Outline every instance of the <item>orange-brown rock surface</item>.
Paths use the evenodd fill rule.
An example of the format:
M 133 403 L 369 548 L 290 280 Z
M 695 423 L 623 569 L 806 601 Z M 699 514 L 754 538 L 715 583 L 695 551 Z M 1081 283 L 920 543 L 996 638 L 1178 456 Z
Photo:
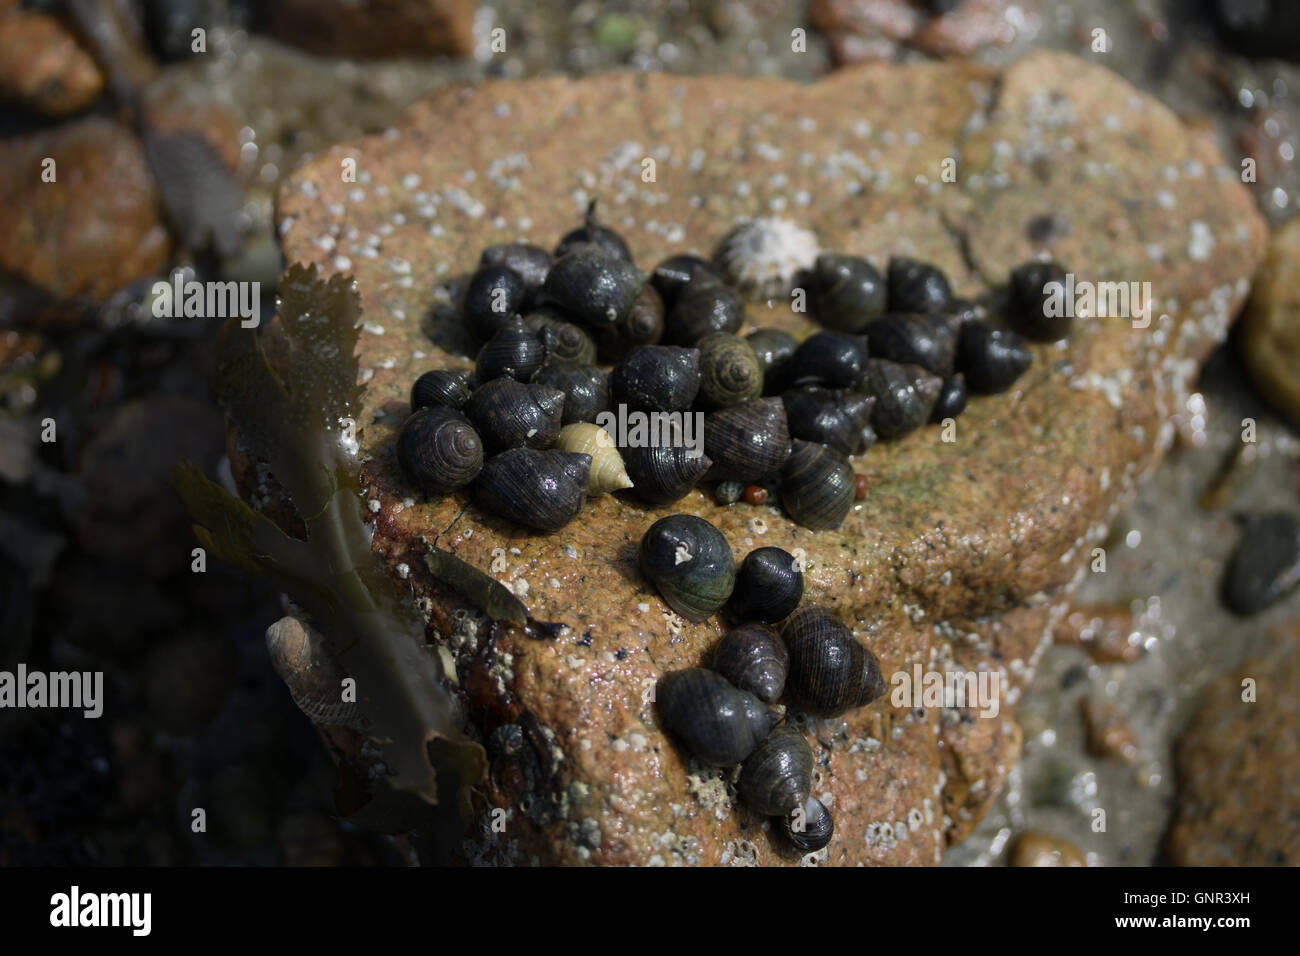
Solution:
M 475 863 L 799 863 L 772 825 L 741 806 L 727 780 L 695 765 L 663 730 L 648 691 L 664 671 L 705 662 L 724 625 L 715 618 L 693 626 L 675 618 L 637 569 L 635 546 L 646 526 L 672 509 L 703 515 L 725 532 L 738 559 L 759 545 L 805 549 L 807 599 L 831 605 L 877 655 L 886 675 L 913 668 L 991 670 L 1001 682 L 1000 713 L 894 707 L 886 698 L 853 714 L 805 724 L 816 753 L 814 790 L 835 813 L 835 839 L 812 863 L 932 864 L 973 826 L 1000 788 L 1020 749 L 1012 708 L 1107 526 L 1173 438 L 1170 421 L 1205 354 L 1224 336 L 1263 249 L 1264 228 L 1235 172 L 1168 110 L 1103 69 L 1044 52 L 1000 72 L 972 65 L 877 66 L 842 72 L 809 87 L 776 80 L 625 75 L 493 84 L 435 95 L 388 133 L 322 151 L 284 186 L 277 205 L 285 258 L 356 276 L 367 323 L 361 337 L 363 491 L 375 516 L 374 546 L 420 599 L 493 766 L 479 828 L 463 851 Z M 1036 346 L 1036 363 L 1009 393 L 972 402 L 950 444 L 931 428 L 858 458 L 872 489 L 836 532 L 809 532 L 770 507 L 719 507 L 701 490 L 666 510 L 604 495 L 561 533 L 536 535 L 480 513 L 462 496 L 423 501 L 401 477 L 391 448 L 413 378 L 428 368 L 472 362 L 445 283 L 473 270 L 483 245 L 520 237 L 551 246 L 595 196 L 644 268 L 673 251 L 707 251 L 743 217 L 779 213 L 816 230 L 824 247 L 867 255 L 881 266 L 890 254 L 918 255 L 944 267 L 962 294 L 982 292 L 1035 252 L 1048 252 L 1088 280 L 1149 281 L 1155 301 L 1147 329 L 1123 319 L 1081 320 L 1069 346 Z M 520 596 L 535 618 L 569 625 L 558 638 L 537 641 L 509 631 L 496 641 L 425 572 L 422 555 L 431 543 L 496 576 Z M 808 320 L 780 303 L 750 306 L 750 321 L 807 332 Z M 505 833 L 490 827 L 492 806 L 505 809 Z M 339 175 L 347 158 L 357 160 L 357 183 Z M 956 182 L 940 180 L 946 158 L 956 159 Z M 656 180 L 643 182 L 643 158 L 656 160 Z

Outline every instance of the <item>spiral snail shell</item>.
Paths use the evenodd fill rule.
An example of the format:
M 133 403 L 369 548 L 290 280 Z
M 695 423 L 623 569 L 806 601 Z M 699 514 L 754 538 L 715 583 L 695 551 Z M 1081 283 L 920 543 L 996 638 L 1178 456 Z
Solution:
M 868 359 L 866 370 L 858 386 L 859 390 L 876 398 L 871 417 L 872 429 L 882 438 L 888 440 L 900 438 L 927 423 L 942 386 L 942 379 L 919 366 L 902 364 L 882 359 Z
M 532 383 L 562 392 L 564 396 L 561 420 L 564 425 L 580 422 L 594 422 L 599 414 L 609 410 L 610 402 L 606 371 L 591 365 L 580 365 L 563 362 L 547 362 L 534 375 Z
M 764 391 L 768 394 L 779 392 L 785 379 L 785 369 L 798 347 L 798 341 L 789 333 L 779 329 L 765 327 L 756 329 L 745 337 L 757 355 L 764 378 Z
M 466 328 L 474 339 L 484 343 L 522 309 L 528 296 L 528 289 L 523 278 L 512 269 L 505 266 L 488 266 L 478 269 L 471 278 L 467 288 L 463 305 Z
M 633 483 L 632 493 L 645 504 L 659 506 L 670 504 L 679 500 L 692 490 L 710 468 L 712 462 L 706 453 L 692 457 L 690 449 L 680 445 L 637 445 L 620 448 L 626 470 Z
M 699 398 L 707 406 L 718 408 L 736 405 L 761 395 L 763 388 L 762 368 L 757 355 L 751 345 L 739 336 L 726 332 L 715 332 L 704 336 L 695 344 L 699 350 L 700 387 Z
M 1056 262 L 1028 262 L 1014 269 L 1011 274 L 1008 293 L 1007 316 L 1014 328 L 1028 339 L 1041 342 L 1053 342 L 1068 337 L 1074 318 L 1064 309 L 1058 311 L 1064 314 L 1053 316 L 1049 314 L 1046 306 L 1051 294 L 1046 289 L 1047 284 L 1056 282 L 1064 289 L 1067 279 L 1067 270 Z
M 804 526 L 814 530 L 837 529 L 853 505 L 856 483 L 853 471 L 847 460 L 824 445 L 794 439 L 792 443 L 792 450 L 781 475 L 782 504 L 792 519 Z
M 819 322 L 828 328 L 845 332 L 862 333 L 871 321 L 884 313 L 887 301 L 885 280 L 869 262 L 859 257 L 835 253 L 824 253 L 818 256 L 808 277 L 810 311 Z
M 803 805 L 810 792 L 813 759 L 811 750 L 800 731 L 789 724 L 776 729 L 756 747 L 743 764 L 737 786 L 747 805 L 759 813 L 771 816 L 783 816 Z
M 529 329 L 521 318 L 515 317 L 504 324 L 480 349 L 476 359 L 475 376 L 479 385 L 504 376 L 527 382 L 546 358 L 546 348 L 541 338 Z
M 543 450 L 521 447 L 507 450 L 487 460 L 474 487 L 474 503 L 485 512 L 540 531 L 556 531 L 578 515 L 584 505 L 591 464 L 591 456 L 552 449 Z
M 795 611 L 780 630 L 791 662 L 786 685 L 786 697 L 795 706 L 814 716 L 833 717 L 869 703 L 884 694 L 886 687 L 875 656 L 856 639 L 848 627 L 824 607 L 808 604 Z
M 667 673 L 657 682 L 655 698 L 667 728 L 684 742 L 693 755 L 710 764 L 728 766 L 742 762 L 771 731 L 778 716 L 752 695 L 737 689 L 718 673 L 702 668 L 688 668 Z
M 793 555 L 781 548 L 769 546 L 753 550 L 745 558 L 738 572 L 729 605 L 730 612 L 737 620 L 776 623 L 786 618 L 799 606 L 804 590 L 803 574 L 797 567 Z
M 757 398 L 707 414 L 703 433 L 705 453 L 713 463 L 710 479 L 756 482 L 780 472 L 790 455 L 790 439 L 784 406 L 778 398 Z
M 612 438 L 605 429 L 591 423 L 576 423 L 567 425 L 561 429 L 556 445 L 562 451 L 588 454 L 591 458 L 591 462 L 587 490 L 588 496 L 598 496 L 608 492 L 632 487 L 633 483 L 627 473 L 621 456 Z
M 526 328 L 537 336 L 544 349 L 544 362 L 549 363 L 560 361 L 578 364 L 593 364 L 597 358 L 596 345 L 590 334 L 583 328 L 568 321 L 556 310 L 547 307 L 543 307 L 524 316 L 523 321 Z
M 893 312 L 929 313 L 949 311 L 955 300 L 946 276 L 938 268 L 928 263 L 905 257 L 895 257 L 890 260 L 887 271 L 888 293 L 888 311 Z
M 538 296 L 538 304 L 550 304 L 590 327 L 617 326 L 629 316 L 644 283 L 643 275 L 627 259 L 611 257 L 593 244 L 582 244 L 554 261 Z
M 564 393 L 539 385 L 521 383 L 508 376 L 489 381 L 475 389 L 465 406 L 465 413 L 478 429 L 488 454 L 523 445 L 535 448 L 546 448 L 553 444 L 561 427 L 564 399 Z
M 783 391 L 781 398 L 785 408 L 790 432 L 793 437 L 824 444 L 844 455 L 855 455 L 864 451 L 874 443 L 875 435 L 870 426 L 871 415 L 876 403 L 875 397 L 852 391 L 834 390 L 811 386 Z
M 438 369 L 424 372 L 417 378 L 412 387 L 410 401 L 413 411 L 423 407 L 441 405 L 460 410 L 464 405 L 472 391 L 468 373 L 447 369 Z
M 1033 356 L 1024 338 L 1014 331 L 994 328 L 980 320 L 966 322 L 962 328 L 958 349 L 957 367 L 965 375 L 967 386 L 972 393 L 991 394 L 1007 390 L 1030 366 Z
M 778 633 L 769 625 L 756 622 L 742 625 L 728 632 L 715 648 L 712 668 L 724 676 L 735 686 L 750 693 L 769 704 L 777 700 L 783 692 L 789 667 L 788 655 Z
M 905 364 L 918 365 L 937 375 L 944 376 L 952 374 L 957 345 L 957 329 L 947 323 L 947 317 L 913 313 L 893 313 L 872 321 L 867 329 L 872 356 Z
M 296 616 L 285 616 L 273 624 L 265 631 L 265 640 L 273 669 L 288 687 L 292 698 L 301 711 L 316 723 L 330 725 L 356 725 L 361 715 L 357 702 L 343 700 L 343 673 L 334 663 L 327 651 L 322 635 Z
M 604 256 L 631 262 L 632 256 L 629 248 L 621 236 L 610 228 L 600 225 L 597 215 L 597 200 L 592 199 L 588 205 L 584 218 L 584 225 L 569 232 L 563 237 L 555 250 L 554 255 L 557 259 L 583 245 L 594 245 Z
M 552 257 L 546 250 L 536 245 L 524 242 L 509 242 L 486 247 L 480 257 L 479 268 L 503 266 L 512 270 L 522 279 L 525 289 L 525 304 L 534 298 L 544 282 L 551 265 Z
M 409 481 L 429 494 L 444 494 L 468 484 L 477 476 L 483 464 L 484 450 L 480 437 L 466 417 L 455 410 L 439 404 L 418 409 L 407 418 L 399 433 L 396 448 L 399 465 Z
M 632 348 L 611 371 L 610 382 L 611 393 L 615 401 L 626 404 L 630 409 L 648 411 L 684 411 L 690 408 L 698 393 L 700 385 L 699 349 L 654 345 L 646 345 Z
M 853 386 L 861 376 L 868 358 L 868 343 L 866 337 L 842 332 L 823 331 L 813 334 L 802 342 L 786 366 L 786 378 L 790 386 L 817 385 L 833 388 L 847 388 Z
M 744 321 L 744 300 L 736 290 L 706 273 L 700 273 L 680 291 L 665 320 L 665 340 L 680 346 L 692 346 L 707 334 L 714 332 L 735 332 Z
M 705 519 L 685 514 L 673 514 L 657 520 L 643 535 L 639 549 L 640 566 L 644 574 L 655 584 L 664 600 L 681 616 L 691 622 L 699 622 L 710 616 L 728 600 L 734 583 L 735 568 L 730 546 L 721 532 Z

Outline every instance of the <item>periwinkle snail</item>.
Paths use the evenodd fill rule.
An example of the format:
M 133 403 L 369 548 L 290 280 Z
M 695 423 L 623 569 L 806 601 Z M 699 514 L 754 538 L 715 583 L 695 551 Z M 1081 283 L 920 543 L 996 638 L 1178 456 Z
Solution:
M 779 398 L 752 399 L 706 415 L 704 429 L 704 451 L 714 464 L 709 476 L 713 479 L 754 482 L 779 473 L 790 455 L 790 439 L 784 406 Z
M 528 287 L 518 273 L 506 266 L 486 266 L 478 270 L 472 277 L 467 288 L 463 305 L 466 327 L 472 336 L 479 342 L 485 342 L 521 310 L 528 295 Z
M 964 374 L 957 373 L 944 381 L 931 413 L 930 422 L 935 423 L 941 422 L 948 418 L 957 418 L 965 409 L 968 402 L 968 393 Z
M 735 332 L 744 321 L 744 300 L 733 288 L 706 274 L 701 274 L 680 291 L 672 307 L 668 310 L 665 322 L 665 340 L 676 345 L 690 346 L 711 332 Z
M 664 334 L 665 307 L 662 299 L 654 287 L 647 283 L 643 286 L 626 317 L 616 325 L 599 327 L 596 331 L 599 338 L 599 350 L 603 359 L 618 360 L 630 349 L 639 345 L 657 344 Z
M 705 454 L 693 456 L 691 450 L 679 444 L 665 445 L 638 445 L 620 448 L 626 470 L 633 484 L 632 494 L 643 503 L 658 506 L 670 504 L 679 500 L 691 491 L 711 467 L 713 461 Z
M 588 205 L 584 219 L 584 225 L 571 231 L 563 237 L 554 252 L 555 258 L 560 258 L 582 245 L 593 245 L 605 256 L 632 262 L 632 256 L 629 248 L 621 236 L 613 230 L 600 224 L 597 215 L 597 202 L 594 198 Z
M 952 374 L 957 345 L 957 330 L 948 324 L 945 317 L 914 313 L 892 313 L 874 321 L 866 328 L 872 357 L 886 359 L 903 364 L 918 365 L 937 375 L 946 376 Z
M 585 501 L 591 463 L 591 456 L 552 449 L 542 450 L 520 447 L 507 450 L 487 460 L 474 486 L 474 502 L 484 511 L 540 531 L 557 531 L 579 514 Z
M 643 534 L 639 549 L 640 566 L 644 574 L 654 583 L 669 606 L 685 619 L 694 622 L 702 621 L 720 608 L 731 594 L 735 572 L 734 560 L 727 539 L 709 521 L 692 515 L 674 514 L 658 520 Z
M 738 688 L 753 694 L 765 703 L 771 704 L 780 697 L 784 689 L 789 664 L 787 652 L 778 633 L 767 624 L 756 622 L 742 625 L 727 633 L 714 650 L 713 668 Z
M 551 255 L 539 246 L 524 242 L 509 242 L 486 247 L 480 257 L 479 268 L 503 266 L 512 270 L 522 279 L 525 289 L 525 304 L 534 298 L 544 282 L 552 261 Z
M 751 551 L 744 559 L 738 572 L 729 605 L 729 611 L 737 620 L 776 623 L 793 613 L 802 599 L 804 585 L 802 572 L 796 567 L 795 559 L 789 552 L 777 547 L 763 547 Z
M 969 391 L 984 394 L 992 394 L 1007 390 L 1028 368 L 1032 362 L 1032 353 L 1023 337 L 1011 330 L 996 329 L 981 320 L 969 321 L 963 326 L 959 342 L 957 367 L 964 374 Z
M 817 385 L 833 388 L 847 388 L 853 386 L 861 376 L 868 358 L 868 343 L 866 337 L 845 333 L 824 331 L 813 334 L 803 341 L 786 365 L 786 377 L 790 386 Z
M 745 337 L 757 356 L 764 376 L 764 389 L 766 393 L 772 394 L 780 390 L 779 386 L 784 382 L 785 367 L 796 351 L 799 343 L 791 334 L 783 330 L 765 327 L 756 329 Z
M 523 317 L 524 326 L 539 339 L 544 348 L 544 361 L 549 363 L 561 361 L 579 364 L 593 364 L 597 356 L 595 341 L 585 329 L 564 319 L 562 314 L 555 310 L 544 307 Z
M 812 752 L 801 732 L 793 726 L 785 725 L 771 732 L 752 752 L 743 764 L 737 786 L 739 792 L 749 806 L 760 813 L 771 816 L 785 816 L 803 805 L 811 790 Z
M 534 375 L 532 383 L 563 393 L 561 424 L 567 425 L 577 422 L 594 422 L 600 413 L 610 409 L 610 401 L 606 372 L 596 366 L 573 364 L 566 362 L 547 362 Z
M 410 482 L 430 494 L 445 494 L 470 483 L 479 473 L 484 461 L 483 445 L 478 434 L 464 415 L 453 409 L 440 404 L 417 409 L 403 424 L 397 440 L 397 458 L 402 471 Z
M 904 257 L 895 257 L 890 260 L 887 271 L 888 293 L 888 311 L 895 312 L 932 313 L 949 311 L 953 305 L 954 299 L 948 280 L 941 270 L 931 264 Z
M 792 443 L 792 450 L 781 475 L 782 504 L 790 517 L 803 526 L 815 530 L 837 529 L 853 505 L 856 484 L 853 471 L 847 460 L 826 446 L 796 439 Z
M 754 696 L 736 688 L 718 673 L 702 668 L 690 668 L 667 673 L 657 682 L 655 698 L 667 728 L 681 739 L 696 757 L 710 764 L 728 766 L 739 763 L 749 756 L 775 725 L 777 715 Z
M 642 274 L 628 260 L 610 257 L 592 244 L 578 246 L 554 262 L 538 295 L 538 304 L 551 305 L 590 327 L 615 326 L 625 320 L 633 308 L 644 283 Z
M 858 386 L 861 391 L 877 398 L 871 417 L 872 429 L 883 439 L 897 439 L 926 424 L 942 387 L 942 379 L 921 367 L 873 358 L 868 361 L 863 377 Z
M 504 324 L 480 349 L 476 360 L 475 377 L 480 384 L 506 375 L 520 381 L 528 381 L 542 364 L 546 354 L 546 349 L 540 337 L 528 329 L 522 319 L 516 317 Z
M 786 390 L 781 397 L 786 410 L 790 433 L 793 437 L 824 444 L 844 455 L 855 455 L 864 451 L 874 443 L 875 435 L 870 425 L 871 415 L 876 403 L 876 398 L 859 392 L 828 389 L 812 386 Z
M 461 409 L 471 395 L 470 377 L 467 373 L 448 369 L 437 369 L 423 373 L 417 378 L 412 387 L 410 401 L 413 410 L 434 405 L 441 405 L 455 409 Z
M 1050 315 L 1047 306 L 1050 294 L 1045 287 L 1050 283 L 1058 283 L 1062 288 L 1062 296 L 1067 277 L 1066 269 L 1055 262 L 1029 262 L 1012 270 L 1008 292 L 1007 315 L 1014 328 L 1027 338 L 1038 342 L 1052 342 L 1065 338 L 1071 330 L 1072 316 L 1063 307 L 1058 315 Z
M 789 840 L 797 847 L 805 852 L 816 852 L 828 845 L 833 835 L 834 829 L 833 817 L 824 804 L 816 797 L 810 795 L 796 811 L 786 815 L 782 819 L 784 832 Z
M 668 346 L 647 345 L 632 348 L 613 369 L 610 378 L 611 394 L 616 402 L 625 403 L 630 409 L 649 411 L 684 411 L 690 408 L 700 388 L 699 349 Z
M 698 339 L 700 380 L 699 399 L 710 407 L 719 408 L 735 405 L 761 395 L 763 384 L 762 370 L 758 357 L 747 341 L 731 333 L 715 332 Z
M 875 656 L 856 639 L 848 627 L 826 608 L 815 605 L 803 605 L 781 627 L 781 634 L 790 658 L 790 667 L 786 687 L 786 698 L 795 706 L 814 716 L 833 717 L 870 703 L 885 693 L 886 687 Z
M 651 275 L 651 282 L 667 307 L 673 306 L 682 290 L 698 277 L 703 276 L 716 280 L 721 279 L 711 265 L 705 259 L 693 254 L 677 254 L 664 260 L 656 266 Z
M 519 383 L 509 376 L 489 381 L 475 389 L 463 410 L 478 430 L 489 453 L 524 445 L 536 448 L 546 448 L 553 444 L 561 429 L 564 393 L 540 385 Z
M 862 333 L 869 323 L 884 313 L 887 301 L 885 280 L 869 262 L 858 257 L 834 253 L 820 254 L 806 279 L 808 287 L 810 312 L 827 328 L 845 332 Z

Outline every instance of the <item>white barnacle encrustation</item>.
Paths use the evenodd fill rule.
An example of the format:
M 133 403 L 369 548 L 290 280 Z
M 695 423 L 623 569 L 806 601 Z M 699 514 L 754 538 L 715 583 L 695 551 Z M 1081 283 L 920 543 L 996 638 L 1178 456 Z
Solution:
M 764 300 L 783 295 L 790 291 L 799 273 L 811 267 L 820 251 L 818 239 L 813 232 L 788 219 L 776 217 L 766 217 L 747 220 L 741 223 L 722 240 L 714 254 L 714 261 L 726 280 L 751 299 Z

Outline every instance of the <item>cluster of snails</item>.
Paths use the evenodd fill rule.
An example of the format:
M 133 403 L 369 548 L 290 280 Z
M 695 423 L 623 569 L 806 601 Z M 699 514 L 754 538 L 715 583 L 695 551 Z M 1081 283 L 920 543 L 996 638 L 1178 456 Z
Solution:
M 594 201 L 582 226 L 566 235 L 552 253 L 530 243 L 515 242 L 487 247 L 467 287 L 462 308 L 466 330 L 480 344 L 473 375 L 441 368 L 421 375 L 411 390 L 412 413 L 398 437 L 397 455 L 407 479 L 433 494 L 473 486 L 475 501 L 482 509 L 539 530 L 557 530 L 578 515 L 587 496 L 622 490 L 649 505 L 671 505 L 702 482 L 712 482 L 716 501 L 763 503 L 771 485 L 791 519 L 811 529 L 836 529 L 866 489 L 848 460 L 875 444 L 962 413 L 971 394 L 1007 390 L 1032 362 L 1026 338 L 1049 341 L 1065 336 L 1069 321 L 1044 317 L 1043 284 L 1065 272 L 1052 263 L 1030 263 L 1013 273 L 1008 314 L 1016 329 L 993 328 L 974 303 L 956 299 L 943 272 L 924 262 L 894 257 L 883 277 L 865 258 L 823 252 L 799 278 L 810 312 L 825 328 L 801 342 L 776 328 L 760 328 L 741 337 L 745 300 L 712 263 L 692 254 L 673 255 L 647 274 L 636 268 L 625 240 L 596 220 Z M 669 429 L 649 440 L 615 439 L 595 422 L 616 408 L 665 420 L 680 430 L 682 412 L 703 414 L 702 449 Z
M 759 813 L 780 818 L 791 843 L 808 853 L 828 845 L 835 827 L 829 809 L 811 792 L 814 755 L 798 728 L 778 724 L 779 714 L 769 706 L 784 697 L 791 708 L 822 717 L 837 716 L 879 698 L 886 690 L 877 659 L 832 612 L 818 605 L 802 604 L 803 576 L 792 554 L 773 546 L 750 551 L 737 571 L 727 539 L 704 518 L 676 513 L 654 523 L 644 534 L 639 547 L 640 567 L 672 608 L 689 620 L 700 621 L 724 607 L 736 624 L 713 649 L 712 669 L 697 667 L 668 672 L 657 683 L 656 699 L 667 728 L 701 761 L 720 766 L 741 765 L 737 788 L 744 801 Z

